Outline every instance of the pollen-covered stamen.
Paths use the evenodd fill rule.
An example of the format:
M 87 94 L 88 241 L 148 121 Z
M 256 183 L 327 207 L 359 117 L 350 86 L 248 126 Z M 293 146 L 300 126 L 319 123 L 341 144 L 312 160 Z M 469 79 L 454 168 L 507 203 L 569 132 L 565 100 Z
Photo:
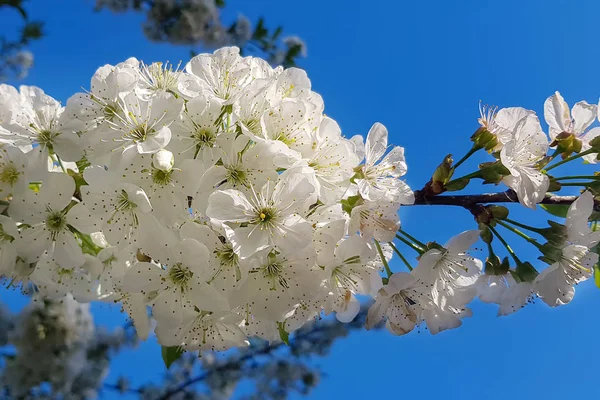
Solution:
M 216 138 L 217 136 L 215 130 L 211 128 L 203 127 L 194 124 L 196 130 L 192 133 L 191 138 L 194 142 L 197 148 L 211 147 L 215 147 Z
M 151 174 L 153 183 L 160 186 L 165 186 L 171 183 L 173 179 L 172 175 L 173 171 L 173 169 L 166 171 L 160 169 L 154 168 L 153 169 Z
M 364 209 L 360 211 L 361 223 L 361 231 L 365 227 L 369 225 L 373 225 L 387 231 L 395 232 L 398 227 L 396 222 L 392 220 L 383 218 L 385 214 L 380 211 L 375 210 Z
M 339 288 L 341 288 L 356 292 L 358 291 L 358 284 L 360 277 L 352 269 L 347 267 L 347 266 L 343 264 L 336 267 L 332 270 L 332 280 L 335 285 Z
M 43 130 L 38 130 L 37 135 L 36 141 L 38 142 L 41 147 L 50 148 L 52 148 L 54 141 L 54 140 L 60 133 L 45 129 Z
M 293 137 L 291 137 L 285 132 L 280 132 L 275 139 L 276 140 L 280 141 L 289 146 L 290 146 L 296 143 L 297 142 L 297 138 Z
M 259 225 L 263 229 L 269 229 L 273 227 L 278 214 L 276 209 L 272 207 L 264 207 L 256 210 L 256 214 L 254 218 L 249 223 Z
M 0 182 L 13 186 L 18 180 L 21 173 L 20 173 L 12 162 L 7 163 L 0 165 Z
M 248 179 L 247 172 L 239 166 L 232 166 L 234 165 L 226 167 L 227 172 L 226 173 L 226 179 L 229 184 L 233 186 L 237 186 L 239 185 L 246 186 L 249 184 Z
M 58 268 L 57 272 L 58 278 L 57 284 L 62 284 L 62 279 L 70 277 L 73 275 L 74 271 L 73 269 Z
M 231 244 L 228 243 L 213 251 L 219 261 L 220 265 L 219 268 L 208 282 L 209 284 L 213 281 L 219 276 L 221 272 L 228 270 L 235 269 L 236 282 L 241 279 L 241 272 L 239 268 L 239 256 L 235 253 Z
M 45 223 L 47 229 L 50 231 L 52 239 L 54 240 L 56 236 L 60 231 L 64 230 L 67 226 L 67 221 L 66 214 L 62 211 L 54 211 L 48 208 L 47 211 L 48 212 Z
M 483 105 L 480 101 L 479 106 L 480 118 L 478 118 L 478 123 L 485 129 L 491 133 L 495 133 L 495 131 L 498 127 L 495 121 L 496 116 L 498 111 L 498 107 L 496 106 Z
M 182 291 L 187 290 L 188 282 L 193 278 L 193 272 L 189 268 L 185 266 L 180 263 L 177 263 L 170 268 L 168 272 L 168 276 L 173 284 L 180 287 Z
M 117 200 L 115 208 L 117 212 L 118 211 L 125 212 L 123 211 L 133 210 L 138 206 L 130 200 L 128 194 L 125 190 L 121 190 L 121 192 L 118 197 Z
M 271 282 L 271 286 L 270 290 L 277 290 L 277 284 L 283 288 L 288 289 L 289 285 L 287 281 L 283 275 L 282 277 L 283 268 L 284 268 L 282 264 L 276 261 L 272 261 L 266 265 L 262 267 L 262 271 L 263 277 L 267 279 Z
M 172 64 L 168 62 L 164 63 L 159 62 L 148 65 L 142 63 L 140 69 L 140 76 L 142 80 L 151 90 L 160 91 L 174 91 L 177 89 L 180 63 L 174 68 Z
M 118 107 L 112 104 L 106 104 L 103 108 L 103 113 L 106 120 L 110 121 L 117 115 L 118 111 Z
M 127 140 L 131 140 L 136 143 L 145 142 L 149 136 L 156 132 L 152 129 L 149 129 L 146 123 L 141 124 L 136 126 L 123 135 L 123 139 Z
M 260 134 L 262 131 L 262 127 L 259 119 L 250 119 L 243 122 L 244 126 L 251 132 L 255 134 Z

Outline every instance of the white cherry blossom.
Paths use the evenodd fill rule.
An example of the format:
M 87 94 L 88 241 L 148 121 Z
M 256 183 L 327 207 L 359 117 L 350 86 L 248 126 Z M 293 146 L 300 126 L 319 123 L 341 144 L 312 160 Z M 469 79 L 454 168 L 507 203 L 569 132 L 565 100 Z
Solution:
M 542 173 L 536 164 L 544 158 L 548 149 L 548 140 L 541 128 L 538 118 L 534 115 L 528 114 L 516 124 L 512 133 L 512 139 L 505 144 L 500 153 L 500 159 L 503 165 L 510 171 L 511 175 L 504 178 L 503 182 L 517 193 L 520 202 L 525 206 L 534 209 L 539 202 L 543 199 L 549 187 L 550 181 L 547 175 Z

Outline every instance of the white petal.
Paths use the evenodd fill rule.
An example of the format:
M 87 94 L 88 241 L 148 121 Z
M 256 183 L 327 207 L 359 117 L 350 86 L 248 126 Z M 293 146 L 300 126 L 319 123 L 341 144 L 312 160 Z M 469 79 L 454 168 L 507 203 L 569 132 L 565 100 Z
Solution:
M 248 201 L 242 192 L 230 189 L 229 190 L 217 191 L 210 195 L 209 202 L 206 213 L 209 218 L 213 218 L 220 221 L 236 222 L 236 223 L 248 221 L 251 219 L 252 211 L 253 207 Z
M 55 242 L 54 259 L 58 265 L 59 265 L 63 268 L 70 269 L 82 266 L 85 261 L 80 247 L 72 233 L 70 231 L 62 230 L 56 237 Z
M 375 123 L 371 128 L 367 136 L 365 146 L 365 150 L 366 164 L 375 164 L 383 155 L 387 149 L 388 136 L 388 132 L 384 125 L 379 123 Z

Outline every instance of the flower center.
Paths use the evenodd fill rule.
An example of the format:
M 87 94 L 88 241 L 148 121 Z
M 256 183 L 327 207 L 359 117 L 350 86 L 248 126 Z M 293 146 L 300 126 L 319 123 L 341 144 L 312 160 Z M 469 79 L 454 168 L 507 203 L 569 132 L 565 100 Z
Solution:
M 273 224 L 273 220 L 275 219 L 277 214 L 275 209 L 270 207 L 266 207 L 258 210 L 254 219 L 250 221 L 250 223 L 263 225 L 267 226 L 271 226 Z
M 234 167 L 228 167 L 226 174 L 226 179 L 230 184 L 234 186 L 239 185 L 247 185 L 247 175 L 245 170 Z
M 158 185 L 165 186 L 172 182 L 172 174 L 173 170 L 166 171 L 158 169 L 153 169 L 152 174 L 152 179 L 154 183 Z
M 277 283 L 283 288 L 289 288 L 289 285 L 287 281 L 284 276 L 282 276 L 283 269 L 283 265 L 277 261 L 273 261 L 263 267 L 262 270 L 263 277 L 271 282 L 270 290 L 277 290 Z
M 130 200 L 126 191 L 122 190 L 117 199 L 115 210 L 116 208 L 116 211 L 124 211 L 131 210 L 135 209 L 138 206 Z
M 238 262 L 238 256 L 233 250 L 232 245 L 226 245 L 216 250 L 215 249 L 215 253 L 220 262 L 220 265 L 229 267 L 233 266 L 237 266 Z
M 54 236 L 60 231 L 66 227 L 67 223 L 66 215 L 61 211 L 60 212 L 50 211 L 47 216 L 46 221 L 46 227 L 52 234 Z
M 193 276 L 193 272 L 188 268 L 184 266 L 180 263 L 177 263 L 169 269 L 169 278 L 173 284 L 179 286 L 184 291 L 187 287 L 187 283 L 191 280 Z
M 212 129 L 203 127 L 197 127 L 195 132 L 192 135 L 193 140 L 198 148 L 209 147 L 214 147 L 216 139 L 216 135 Z
M 118 110 L 116 106 L 111 104 L 106 104 L 103 108 L 103 113 L 106 120 L 110 121 L 118 114 Z
M 3 168 L 0 173 L 0 181 L 4 183 L 8 184 L 12 186 L 18 181 L 20 173 L 15 166 L 11 163 L 3 165 Z
M 149 130 L 146 123 L 138 125 L 125 134 L 125 138 L 131 140 L 136 143 L 142 142 L 146 141 L 149 136 L 155 131 L 153 130 Z
M 43 147 L 52 148 L 53 141 L 59 134 L 60 133 L 49 131 L 51 130 L 40 130 L 37 137 L 37 143 L 38 141 L 39 145 Z
M 291 138 L 284 132 L 280 132 L 276 139 L 276 140 L 280 141 L 289 146 L 293 145 L 297 140 L 295 139 L 297 138 Z

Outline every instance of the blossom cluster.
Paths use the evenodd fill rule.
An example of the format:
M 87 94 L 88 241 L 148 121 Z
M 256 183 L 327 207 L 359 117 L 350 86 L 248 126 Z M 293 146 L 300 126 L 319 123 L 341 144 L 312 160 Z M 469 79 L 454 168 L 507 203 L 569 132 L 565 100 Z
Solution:
M 0 344 L 4 352 L 4 363 L 0 376 L 0 383 L 4 396 L 19 398 L 51 398 L 45 395 L 49 389 L 40 387 L 43 383 L 47 384 L 55 395 L 61 394 L 69 398 L 94 398 L 97 390 L 108 372 L 107 352 L 117 350 L 125 345 L 132 345 L 135 338 L 121 329 L 109 332 L 102 328 L 95 327 L 89 304 L 76 302 L 70 294 L 58 300 L 41 299 L 35 294 L 33 300 L 15 316 L 1 308 L 0 322 L 7 333 L 0 335 Z
M 388 147 L 388 131 L 377 122 L 365 137 L 344 138 L 336 121 L 324 115 L 323 99 L 314 91 L 304 70 L 275 68 L 257 57 L 240 57 L 238 48 L 228 47 L 192 58 L 182 71 L 162 62 L 147 65 L 133 58 L 97 69 L 88 92 L 74 94 L 64 107 L 37 87 L 0 85 L 0 192 L 5 209 L 0 218 L 0 273 L 14 285 L 33 286 L 41 295 L 54 299 L 72 295 L 79 302 L 100 301 L 119 302 L 132 319 L 141 338 L 147 337 L 152 325 L 147 309 L 156 322 L 154 331 L 161 345 L 196 350 L 220 350 L 248 344 L 248 337 L 257 336 L 267 340 L 287 340 L 287 335 L 323 314 L 334 313 L 341 322 L 352 321 L 360 309 L 359 296 L 375 297 L 367 322 L 367 329 L 386 319 L 389 330 L 402 335 L 423 321 L 432 333 L 459 326 L 470 311 L 467 306 L 476 296 L 500 304 L 501 315 L 518 309 L 536 292 L 548 303 L 569 302 L 574 284 L 588 277 L 598 255 L 589 251 L 600 239 L 587 223 L 595 201 L 589 191 L 572 204 L 565 228 L 546 255 L 552 266 L 539 275 L 522 273 L 527 266 L 483 271 L 483 262 L 468 254 L 469 249 L 482 235 L 482 230 L 465 231 L 444 246 L 407 241 L 420 251 L 419 265 L 408 273 L 392 273 L 388 265 L 393 253 L 401 254 L 393 244 L 400 226 L 398 208 L 415 203 L 415 195 L 402 178 L 407 171 L 403 147 Z M 514 189 L 522 203 L 531 208 L 547 194 L 550 180 L 538 164 L 550 146 L 535 114 L 521 108 L 482 113 L 481 126 L 473 139 L 480 148 L 495 149 L 504 170 L 494 169 L 504 183 Z M 581 129 L 577 123 L 559 129 Z

